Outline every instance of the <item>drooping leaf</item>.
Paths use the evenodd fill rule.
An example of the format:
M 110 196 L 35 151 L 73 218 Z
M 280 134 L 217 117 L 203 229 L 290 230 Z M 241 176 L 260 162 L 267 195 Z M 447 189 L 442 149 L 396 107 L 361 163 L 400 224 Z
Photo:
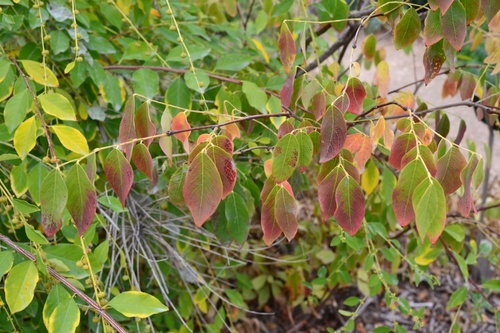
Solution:
M 280 54 L 280 60 L 284 67 L 286 73 L 290 73 L 291 67 L 295 61 L 296 51 L 295 43 L 293 39 L 292 35 L 286 23 L 282 23 L 278 43 Z
M 276 218 L 275 209 L 276 195 L 280 188 L 279 186 L 273 185 L 269 192 L 265 197 L 265 202 L 264 200 L 261 213 L 261 225 L 263 233 L 263 239 L 266 245 L 269 246 L 281 235 L 282 231 L 277 222 Z
M 57 306 L 63 302 L 63 301 L 71 298 L 71 296 L 62 285 L 59 283 L 53 286 L 49 293 L 44 305 L 42 314 L 44 323 L 48 330 L 49 325 L 49 321 L 52 314 Z
M 347 83 L 346 91 L 345 91 L 349 99 L 349 105 L 347 111 L 354 114 L 358 115 L 363 112 L 363 101 L 367 94 L 365 89 L 359 78 L 351 77 Z
M 462 184 L 460 177 L 462 171 L 465 167 L 467 163 L 463 155 L 460 151 L 460 149 L 453 145 L 446 153 L 445 155 L 438 159 L 437 164 L 437 173 L 436 178 L 442 186 L 443 190 L 446 195 L 450 194 L 457 190 Z
M 397 24 L 394 30 L 394 45 L 397 50 L 405 48 L 413 44 L 413 43 L 418 37 L 420 33 L 421 29 L 421 22 L 417 12 L 411 6 L 405 13 L 402 18 Z
M 181 77 L 179 77 L 172 81 L 167 90 L 165 95 L 166 103 L 171 105 L 180 107 L 180 109 L 172 108 L 180 112 L 185 111 L 191 108 L 192 102 L 190 91 Z
M 134 72 L 132 76 L 133 89 L 136 93 L 146 97 L 152 100 L 159 92 L 159 77 L 157 73 L 153 70 L 144 68 L 141 68 Z
M 500 9 L 500 2 L 496 1 L 488 0 L 481 0 L 481 7 L 482 11 L 486 17 L 487 18 L 487 22 L 491 22 Z
M 177 205 L 184 205 L 185 201 L 182 192 L 184 185 L 186 175 L 188 168 L 186 164 L 184 164 L 176 170 L 170 179 L 168 187 L 169 200 L 173 203 Z
M 267 101 L 267 97 L 266 93 L 259 88 L 255 83 L 248 81 L 243 81 L 242 88 L 243 93 L 244 93 L 249 104 L 263 114 L 267 113 L 266 108 Z
M 137 168 L 139 170 L 151 180 L 153 180 L 153 161 L 150 153 L 148 148 L 144 144 L 140 143 L 134 147 L 132 156 L 132 160 L 134 164 Z
M 276 218 L 276 222 L 288 240 L 291 241 L 295 236 L 297 232 L 298 228 L 298 223 L 297 219 L 298 209 L 295 199 L 284 187 L 280 187 L 276 194 L 275 203 L 275 207 L 274 209 Z
M 232 140 L 226 136 L 222 135 L 217 135 L 212 141 L 213 144 L 221 148 L 227 152 L 228 154 L 232 155 L 234 150 L 234 144 Z
M 64 332 L 72 333 L 76 331 L 80 323 L 80 310 L 77 305 L 73 298 L 69 298 L 62 301 L 58 304 L 50 316 L 49 321 L 48 329 L 49 333 Z
M 473 190 L 472 185 L 473 175 L 479 163 L 479 160 L 476 154 L 471 154 L 471 155 L 467 164 L 461 172 L 460 179 L 464 187 L 464 192 L 463 196 L 459 199 L 458 206 L 458 210 L 465 218 L 469 217 L 470 211 L 475 210 L 473 198 Z
M 206 72 L 200 69 L 195 69 L 195 71 L 190 71 L 185 74 L 184 79 L 188 88 L 195 91 L 200 93 L 203 94 L 209 86 L 210 82 L 210 79 Z
M 14 147 L 16 151 L 20 158 L 24 160 L 28 153 L 35 147 L 36 143 L 36 138 L 37 126 L 34 115 L 23 122 L 17 129 L 14 135 Z
M 60 94 L 56 93 L 46 93 L 48 94 L 39 95 L 38 100 L 41 106 L 45 113 L 49 114 L 59 119 L 64 120 L 76 121 L 75 110 L 72 105 L 66 97 Z
M 309 135 L 305 132 L 299 132 L 296 136 L 299 148 L 299 156 L 297 164 L 297 167 L 300 172 L 304 172 L 312 161 L 313 153 L 313 143 Z
M 280 99 L 282 106 L 287 108 L 290 106 L 292 99 L 294 84 L 294 80 L 295 76 L 293 72 L 288 75 L 283 87 L 280 92 Z
M 92 184 L 94 183 L 97 171 L 96 158 L 96 154 L 91 154 L 86 158 L 87 162 L 85 171 L 88 178 Z
M 425 45 L 428 47 L 436 43 L 441 40 L 444 36 L 441 24 L 441 12 L 439 9 L 435 11 L 429 11 L 427 16 L 424 22 L 424 32 L 423 36 Z
M 336 107 L 344 114 L 346 113 L 350 106 L 350 99 L 348 95 L 344 93 L 345 94 L 342 94 L 334 100 L 333 105 Z
M 293 173 L 297 166 L 299 155 L 299 146 L 298 142 L 296 138 L 293 134 L 289 133 L 280 139 L 276 145 L 273 151 L 273 156 L 272 173 L 275 177 L 277 182 L 281 182 L 287 180 Z
M 342 179 L 335 192 L 335 196 L 337 208 L 334 215 L 335 218 L 339 224 L 349 235 L 354 236 L 361 227 L 365 213 L 365 202 L 364 195 L 360 186 L 354 178 L 347 176 Z
M 36 204 L 40 204 L 40 193 L 42 181 L 44 180 L 48 173 L 47 169 L 43 163 L 39 163 L 31 169 L 28 174 L 28 187 L 31 197 Z
M 463 286 L 454 291 L 452 295 L 450 297 L 448 303 L 446 307 L 446 310 L 450 310 L 454 308 L 463 304 L 467 298 L 468 294 L 468 290 L 467 286 Z
M 124 143 L 136 138 L 135 119 L 135 98 L 136 97 L 132 96 L 128 98 L 123 111 L 123 115 L 120 123 L 119 130 L 119 135 L 120 143 Z M 122 149 L 128 160 L 132 159 L 131 158 L 134 145 L 134 142 L 122 145 Z
M 363 54 L 366 58 L 371 60 L 375 57 L 376 51 L 376 39 L 374 35 L 373 34 L 369 34 L 369 35 L 365 37 L 362 48 Z
M 62 227 L 62 214 L 68 199 L 68 190 L 59 170 L 58 169 L 54 169 L 46 176 L 41 185 L 40 194 L 40 200 L 42 219 L 42 224 L 44 231 L 47 236 L 52 236 Z
M 5 106 L 4 113 L 4 121 L 7 127 L 7 130 L 11 133 L 23 122 L 25 118 L 27 113 L 33 104 L 31 95 L 29 94 L 28 90 L 24 90 L 24 91 L 15 95 L 8 100 Z
M 74 128 L 64 125 L 52 125 L 51 128 L 61 142 L 62 145 L 69 150 L 81 155 L 85 155 L 89 154 L 89 149 L 88 144 L 86 139 L 81 132 Z
M 389 89 L 390 79 L 389 70 L 389 66 L 387 62 L 383 60 L 378 63 L 376 68 L 376 72 L 373 83 L 378 86 L 379 91 L 379 95 L 384 98 L 387 98 L 387 96 Z
M 424 81 L 426 85 L 430 83 L 438 74 L 442 66 L 446 59 L 446 55 L 443 48 L 443 42 L 442 40 L 426 48 L 423 58 L 423 62 L 425 71 Z
M 295 129 L 293 124 L 293 120 L 289 120 L 285 121 L 280 125 L 278 129 L 277 138 L 280 139 L 287 134 L 288 134 L 294 131 Z
M 437 168 L 434 156 L 428 147 L 423 145 L 418 145 L 420 146 L 412 148 L 408 153 L 406 153 L 403 157 L 401 161 L 401 168 L 404 168 L 408 164 L 420 156 L 432 177 L 435 177 L 437 173 Z
M 184 112 L 180 112 L 173 118 L 171 127 L 173 132 L 174 131 L 183 130 L 187 130 L 191 128 L 187 120 L 186 114 Z M 190 131 L 185 131 L 183 132 L 174 134 L 174 136 L 182 142 L 186 141 L 190 135 Z
M 135 113 L 135 124 L 136 134 L 137 138 L 143 138 L 153 136 L 156 134 L 156 129 L 150 117 L 150 107 L 149 103 L 145 102 L 139 107 Z M 145 146 L 148 147 L 154 139 L 148 139 L 142 141 Z
M 170 310 L 165 305 L 152 295 L 138 291 L 127 291 L 122 293 L 121 293 L 109 301 L 108 305 L 126 317 L 131 317 L 146 318 L 154 314 L 160 313 Z
M 183 195 L 186 203 L 193 217 L 195 223 L 197 227 L 201 227 L 212 214 L 214 213 L 222 198 L 223 192 L 223 184 L 219 173 L 215 164 L 206 153 L 203 152 L 198 154 L 189 167 L 186 176 L 183 189 Z
M 473 97 L 474 92 L 476 88 L 476 81 L 474 77 L 471 73 L 465 72 L 463 72 L 460 81 L 460 94 L 462 101 L 467 100 L 471 100 Z
M 360 171 L 362 172 L 366 163 L 371 156 L 372 148 L 372 140 L 366 135 L 362 133 L 351 134 L 347 135 L 346 141 L 343 147 L 355 155 L 355 160 Z
M 96 190 L 88 178 L 83 168 L 77 163 L 70 169 L 66 178 L 66 186 L 68 190 L 68 198 L 66 206 L 75 223 L 80 237 L 84 234 L 90 225 L 96 212 L 97 202 Z
M 225 199 L 232 191 L 235 185 L 237 173 L 236 168 L 234 161 L 229 153 L 223 149 L 217 146 L 212 146 L 207 149 L 206 154 L 210 157 L 215 164 L 221 179 L 223 188 L 222 195 L 222 199 Z
M 125 207 L 126 199 L 131 188 L 133 183 L 133 170 L 128 160 L 124 156 L 122 152 L 117 149 L 113 149 L 107 156 L 104 163 L 104 172 L 108 181 L 120 200 L 122 207 Z
M 49 87 L 58 87 L 59 83 L 57 78 L 54 74 L 51 69 L 41 63 L 30 60 L 22 60 L 18 62 L 21 62 L 27 74 L 36 82 L 42 85 Z
M 473 21 L 475 20 L 478 15 L 480 8 L 480 0 L 461 0 L 462 5 L 463 5 L 466 12 L 466 24 L 468 25 Z
M 448 9 L 441 18 L 441 22 L 444 36 L 450 44 L 456 51 L 460 51 L 463 45 L 465 39 L 467 27 L 466 22 L 466 13 L 464 7 L 460 1 L 453 1 Z
M 24 162 L 18 165 L 13 167 L 10 174 L 11 187 L 14 193 L 18 198 L 22 196 L 28 189 L 28 185 L 27 164 L 25 160 Z
M 242 245 L 245 241 L 248 235 L 249 230 L 250 218 L 249 212 L 246 208 L 246 203 L 242 196 L 237 193 L 233 192 L 226 197 L 224 202 L 225 210 L 225 215 L 227 222 L 227 230 L 229 235 L 237 244 Z
M 317 92 L 312 98 L 312 112 L 316 119 L 316 120 L 320 120 L 323 116 L 326 110 L 326 102 L 325 93 L 321 92 Z
M 326 162 L 337 156 L 345 143 L 347 136 L 347 126 L 342 112 L 336 107 L 332 106 L 327 109 L 324 116 L 321 124 L 320 143 L 320 163 Z
M 444 15 L 452 4 L 454 0 L 435 0 L 439 8 L 443 14 Z
M 397 184 L 392 195 L 392 205 L 397 219 L 401 226 L 406 226 L 415 219 L 415 212 L 412 205 L 412 200 L 413 194 L 418 185 L 427 177 L 427 174 L 425 166 L 418 158 L 406 165 L 402 170 Z
M 422 241 L 423 241 L 426 235 L 430 238 L 431 243 L 435 243 L 444 229 L 446 218 L 446 198 L 442 188 L 438 181 L 433 178 L 426 177 L 415 189 L 412 199 L 412 204 L 415 215 L 416 224 L 419 235 Z
M 326 177 L 323 178 L 319 184 L 318 189 L 318 200 L 321 208 L 322 214 L 322 219 L 325 221 L 333 216 L 337 208 L 337 204 L 335 198 L 336 189 L 345 175 L 339 164 L 329 172 Z
M 414 135 L 410 133 L 406 133 L 399 136 L 395 139 L 391 148 L 391 153 L 389 158 L 389 162 L 392 166 L 398 170 L 401 170 L 402 168 L 401 162 L 405 154 L 409 152 L 413 148 L 416 146 L 417 142 Z
M 379 170 L 376 165 L 372 160 L 370 160 L 367 165 L 365 172 L 362 174 L 361 179 L 361 185 L 363 189 L 366 193 L 368 195 L 372 193 L 378 185 L 379 181 L 380 174 Z
M 27 260 L 15 265 L 10 271 L 8 276 L 5 280 L 5 284 L 4 288 L 5 294 L 5 299 L 11 314 L 19 312 L 25 309 L 31 302 L 33 300 L 35 288 L 39 279 L 38 271 L 35 265 L 31 260 Z

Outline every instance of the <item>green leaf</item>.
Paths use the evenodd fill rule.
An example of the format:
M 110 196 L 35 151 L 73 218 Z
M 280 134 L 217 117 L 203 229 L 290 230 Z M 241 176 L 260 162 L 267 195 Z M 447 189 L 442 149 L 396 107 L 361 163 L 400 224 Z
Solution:
M 405 48 L 413 44 L 413 43 L 418 37 L 420 33 L 421 29 L 421 23 L 420 19 L 416 10 L 411 7 L 405 12 L 402 18 L 397 24 L 394 31 L 394 45 L 397 50 Z
M 298 209 L 296 201 L 292 194 L 284 187 L 280 187 L 276 194 L 274 211 L 275 211 L 276 222 L 284 234 L 286 238 L 290 241 L 294 238 L 297 232 L 298 228 L 298 220 L 297 222 Z
M 14 135 L 14 147 L 16 151 L 20 158 L 24 160 L 28 153 L 35 147 L 37 130 L 38 127 L 35 120 L 35 116 L 32 116 L 23 122 L 17 129 Z
M 176 112 L 181 111 L 185 111 L 191 109 L 192 103 L 191 95 L 189 89 L 182 78 L 179 77 L 172 81 L 167 90 L 165 96 L 165 102 L 169 104 L 168 106 L 177 106 L 183 109 L 174 109 Z
M 36 244 L 45 245 L 50 243 L 45 237 L 39 230 L 35 230 L 34 227 L 29 224 L 25 224 L 24 227 L 27 236 L 29 240 Z
M 188 88 L 195 91 L 203 94 L 206 90 L 208 87 L 210 83 L 210 79 L 206 72 L 200 69 L 196 69 L 194 73 L 191 71 L 186 73 L 184 76 L 185 81 Z
M 287 180 L 292 174 L 296 168 L 299 156 L 299 146 L 298 142 L 296 138 L 293 134 L 289 133 L 281 138 L 277 143 L 273 151 L 273 156 L 272 173 L 278 183 Z
M 75 128 L 64 125 L 52 125 L 51 128 L 61 142 L 62 145 L 69 150 L 81 155 L 89 155 L 89 149 L 87 141 L 83 134 Z
M 412 199 L 412 204 L 415 215 L 417 229 L 422 242 L 427 234 L 432 243 L 435 243 L 444 229 L 446 218 L 446 199 L 443 189 L 439 183 L 433 178 L 426 177 L 415 189 Z
M 16 166 L 14 166 L 11 171 L 10 175 L 11 187 L 13 191 L 17 197 L 21 197 L 28 189 L 26 168 L 27 164 L 24 162 Z
M 28 90 L 25 90 L 15 95 L 7 101 L 4 111 L 4 120 L 8 130 L 10 134 L 22 123 L 26 116 L 26 114 L 33 105 L 31 96 Z
M 2 83 L 7 76 L 7 74 L 11 71 L 11 67 L 12 63 L 9 61 L 8 61 L 1 59 L 0 62 L 0 83 Z
M 39 163 L 31 169 L 28 174 L 28 187 L 32 200 L 38 205 L 40 202 L 40 192 L 41 186 L 43 179 L 47 176 L 48 172 L 47 168 L 45 167 L 43 163 Z
M 97 35 L 90 35 L 89 38 L 89 42 L 86 44 L 90 50 L 93 50 L 98 52 L 101 54 L 113 54 L 117 53 L 112 43 L 105 38 L 101 36 Z
M 39 279 L 38 271 L 35 265 L 31 260 L 27 260 L 20 263 L 13 267 L 5 281 L 5 287 L 4 287 L 6 302 L 9 307 L 10 313 L 13 314 L 23 310 L 30 304 L 34 296 L 34 291 Z
M 241 294 L 238 290 L 230 289 L 225 289 L 225 291 L 224 291 L 228 298 L 231 303 L 238 307 L 244 308 L 247 309 L 248 307 L 244 300 L 242 295 Z
M 69 298 L 64 300 L 58 304 L 50 316 L 49 321 L 48 329 L 49 333 L 54 333 L 59 332 L 63 333 L 70 332 L 75 332 L 80 323 L 80 311 L 76 303 L 73 298 Z
M 168 190 L 169 198 L 171 202 L 177 205 L 184 205 L 185 203 L 184 197 L 182 193 L 183 188 L 188 167 L 186 164 L 184 164 L 176 170 L 170 179 Z
M 379 181 L 380 174 L 379 170 L 376 165 L 372 160 L 369 160 L 364 173 L 362 174 L 361 179 L 361 185 L 363 189 L 366 193 L 368 195 L 372 193 L 378 185 Z
M 71 299 L 71 296 L 61 284 L 58 283 L 53 286 L 48 295 L 44 305 L 42 315 L 43 313 L 43 320 L 46 327 L 49 328 L 49 322 L 50 318 L 57 306 L 66 300 Z
M 438 42 L 444 37 L 442 28 L 441 23 L 441 12 L 439 8 L 435 11 L 429 11 L 427 16 L 424 22 L 424 33 L 423 35 L 425 44 L 427 47 L 432 45 Z
M 12 202 L 15 210 L 18 211 L 24 215 L 29 215 L 40 210 L 37 206 L 31 204 L 24 200 L 12 198 Z
M 40 199 L 42 218 L 42 224 L 44 231 L 47 236 L 52 236 L 62 227 L 62 213 L 66 205 L 68 197 L 68 192 L 60 171 L 58 169 L 54 169 L 46 176 L 41 185 L 40 195 Z
M 482 284 L 481 287 L 489 290 L 495 292 L 500 292 L 500 280 L 496 279 L 492 279 Z M 1 277 L 1 273 L 0 275 Z
M 65 32 L 64 32 L 60 30 L 54 30 L 49 33 L 50 38 L 51 36 L 50 43 L 50 48 L 52 52 L 56 55 L 65 51 L 69 49 L 70 43 L 70 39 Z
M 224 201 L 225 211 L 225 215 L 227 222 L 227 230 L 230 237 L 239 245 L 243 245 L 248 235 L 250 222 L 250 216 L 248 211 L 246 208 L 246 203 L 242 196 L 237 193 L 233 192 L 228 195 Z
M 464 7 L 466 14 L 466 24 L 468 25 L 473 21 L 475 20 L 478 15 L 480 8 L 480 0 L 461 0 L 461 2 Z
M 72 105 L 66 97 L 60 94 L 56 93 L 46 93 L 48 94 L 39 95 L 38 99 L 44 112 L 58 118 L 58 119 L 65 120 L 76 121 L 75 111 Z
M 279 16 L 286 13 L 292 6 L 294 2 L 293 0 L 283 0 L 285 1 L 280 1 L 275 7 L 274 5 L 271 12 L 271 16 Z
M 444 36 L 450 44 L 456 51 L 460 51 L 463 45 L 465 38 L 467 29 L 466 16 L 465 8 L 460 1 L 453 1 L 451 5 L 441 18 L 441 22 Z
M 97 204 L 97 198 L 95 188 L 88 178 L 83 168 L 77 163 L 69 170 L 66 179 L 66 184 L 68 191 L 68 198 L 66 206 L 75 223 L 80 237 L 84 234 L 90 225 L 96 212 Z
M 12 267 L 14 260 L 13 253 L 10 251 L 1 251 L 0 254 L 0 279 L 7 273 L 9 272 Z
M 255 83 L 247 81 L 243 81 L 242 90 L 245 95 L 247 99 L 249 104 L 263 114 L 267 113 L 266 109 L 267 97 L 266 93 L 259 88 Z
M 462 184 L 460 176 L 462 171 L 466 167 L 467 163 L 464 157 L 459 148 L 452 146 L 437 162 L 437 173 L 436 178 L 441 184 L 446 195 L 450 194 L 456 191 Z
M 305 132 L 299 132 L 296 136 L 299 148 L 299 156 L 298 160 L 297 165 L 298 170 L 303 173 L 305 171 L 312 161 L 313 153 L 313 143 L 309 135 Z
M 468 293 L 468 288 L 464 286 L 456 290 L 451 296 L 448 302 L 446 309 L 449 310 L 455 307 L 462 305 L 465 301 L 467 297 Z
M 160 313 L 168 311 L 168 308 L 153 296 L 143 292 L 135 291 L 128 291 L 122 293 L 111 299 L 112 300 L 107 304 L 126 317 L 131 317 L 146 318 L 154 314 Z
M 352 296 L 348 298 L 342 303 L 348 306 L 355 306 L 359 304 L 361 300 L 357 297 Z
M 189 51 L 189 55 L 192 61 L 200 60 L 207 56 L 211 52 L 211 48 L 208 48 L 204 45 L 194 45 L 186 44 Z M 168 55 L 166 59 L 169 63 L 172 62 L 183 62 L 188 60 L 187 55 L 185 49 L 183 45 L 179 45 L 171 50 Z
M 56 76 L 54 74 L 51 69 L 41 63 L 30 60 L 22 60 L 18 62 L 20 62 L 23 66 L 27 74 L 36 82 L 42 85 L 49 87 L 58 87 L 59 83 Z
M 252 61 L 252 57 L 248 55 L 233 53 L 229 53 L 231 54 L 224 55 L 218 60 L 215 66 L 215 70 L 221 70 L 237 72 L 247 67 Z
M 128 43 L 127 47 L 121 59 L 121 61 L 126 60 L 141 60 L 145 61 L 149 60 L 152 56 L 153 52 L 152 51 L 146 43 L 142 41 L 137 41 L 129 43 Z
M 152 99 L 159 94 L 159 78 L 158 73 L 154 71 L 149 69 L 142 68 L 134 72 L 132 76 L 133 90 L 138 94 L 146 97 Z
M 131 188 L 133 183 L 133 169 L 128 161 L 121 152 L 117 149 L 113 149 L 108 155 L 104 163 L 104 171 L 107 179 L 120 200 L 122 207 L 125 207 L 126 199 Z
M 123 112 L 122 118 L 120 122 L 119 131 L 119 137 L 120 143 L 124 143 L 136 138 L 135 117 L 135 98 L 136 97 L 132 96 L 127 99 Z M 122 149 L 129 161 L 133 151 L 134 143 L 123 144 Z
M 364 195 L 360 186 L 356 180 L 350 176 L 345 176 L 340 182 L 335 192 L 335 199 L 337 208 L 334 215 L 335 218 L 339 224 L 349 235 L 354 236 L 361 227 L 365 213 L 365 202 Z

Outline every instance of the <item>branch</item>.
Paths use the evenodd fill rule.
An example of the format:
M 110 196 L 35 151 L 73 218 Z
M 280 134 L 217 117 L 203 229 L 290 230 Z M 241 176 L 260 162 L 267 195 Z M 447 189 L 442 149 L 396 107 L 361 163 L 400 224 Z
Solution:
M 127 331 L 110 316 L 97 302 L 75 287 L 64 277 L 52 268 L 47 266 L 47 270 L 51 276 L 60 282 L 75 294 L 83 300 L 88 304 L 98 313 L 118 332 L 123 333 L 127 333 Z M 32 261 L 36 263 L 36 259 L 34 255 L 20 247 L 6 236 L 0 233 L 0 240 L 6 243 L 10 247 L 18 253 L 22 255 Z

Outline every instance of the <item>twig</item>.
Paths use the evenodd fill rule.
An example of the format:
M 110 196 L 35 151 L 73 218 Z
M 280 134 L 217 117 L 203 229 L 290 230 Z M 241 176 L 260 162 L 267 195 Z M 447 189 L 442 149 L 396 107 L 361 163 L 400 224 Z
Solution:
M 75 287 L 64 277 L 52 268 L 47 266 L 47 270 L 51 276 L 60 282 L 75 294 L 83 300 L 88 304 L 97 312 L 118 332 L 123 333 L 127 333 L 127 331 L 119 324 L 96 302 L 91 298 L 81 291 Z M 4 242 L 14 250 L 18 253 L 24 256 L 30 260 L 36 262 L 35 256 L 26 250 L 20 247 L 6 236 L 0 233 L 0 240 Z
M 243 24 L 243 28 L 246 32 L 247 25 L 249 21 L 251 14 L 255 1 L 256 0 L 252 0 L 251 4 L 250 5 L 248 13 L 245 20 Z

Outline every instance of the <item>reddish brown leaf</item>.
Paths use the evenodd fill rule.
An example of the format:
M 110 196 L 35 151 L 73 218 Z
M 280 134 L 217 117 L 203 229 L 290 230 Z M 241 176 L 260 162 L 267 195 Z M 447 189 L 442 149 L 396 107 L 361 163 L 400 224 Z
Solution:
M 197 140 L 197 144 L 200 144 L 201 142 L 208 141 L 210 138 L 211 137 L 210 134 L 206 133 L 204 133 L 200 135 Z
M 336 189 L 335 196 L 337 207 L 334 216 L 339 224 L 349 235 L 354 236 L 362 225 L 365 212 L 365 200 L 364 195 L 360 186 L 353 178 L 348 176 L 349 177 L 344 177 Z
M 137 168 L 139 170 L 151 180 L 153 180 L 153 162 L 152 158 L 148 149 L 144 144 L 140 143 L 134 147 L 132 156 L 132 160 L 134 164 Z
M 286 23 L 281 24 L 281 29 L 279 38 L 278 43 L 280 54 L 280 60 L 284 67 L 286 73 L 289 73 L 291 71 L 291 67 L 295 61 L 296 51 L 295 43 L 292 35 Z
M 136 134 L 138 138 L 141 138 L 153 136 L 156 134 L 156 129 L 150 118 L 150 108 L 149 104 L 145 101 L 138 109 L 135 114 L 135 118 Z M 143 140 L 144 146 L 148 147 L 154 139 Z
M 349 97 L 347 94 L 341 94 L 340 96 L 335 99 L 333 103 L 335 107 L 336 107 L 344 114 L 346 113 L 350 106 L 350 102 Z
M 78 231 L 79 236 L 83 236 L 90 225 L 96 213 L 97 201 L 96 190 L 88 178 L 83 168 L 79 164 L 75 164 L 69 171 L 66 178 L 66 186 L 68 190 L 68 200 L 66 206 L 73 219 Z
M 332 159 L 338 155 L 344 144 L 347 136 L 347 126 L 342 112 L 334 106 L 330 106 L 326 111 L 321 124 L 320 157 L 320 163 L 323 163 Z
M 266 245 L 270 246 L 280 235 L 282 231 L 277 222 L 275 210 L 276 195 L 280 188 L 280 187 L 275 185 L 271 190 L 267 196 L 265 201 L 263 204 L 261 214 L 261 225 L 263 232 L 263 239 Z
M 275 203 L 275 207 L 274 209 L 276 218 L 276 222 L 288 240 L 291 241 L 295 236 L 297 232 L 298 228 L 298 223 L 297 219 L 298 209 L 297 204 L 294 197 L 284 187 L 280 187 L 276 194 Z
M 272 174 L 272 168 L 273 160 L 271 159 L 269 159 L 264 162 L 264 170 L 266 177 L 270 177 Z
M 340 166 L 336 166 L 326 177 L 324 177 L 318 187 L 318 199 L 321 209 L 323 222 L 327 220 L 333 216 L 337 208 L 337 205 L 335 197 L 336 190 L 342 179 L 346 176 L 344 171 L 342 170 Z
M 359 79 L 352 77 L 347 84 L 346 93 L 349 99 L 349 106 L 347 110 L 349 112 L 358 115 L 363 112 L 363 101 L 367 94 L 365 89 L 363 85 Z
M 436 178 L 441 184 L 445 194 L 446 195 L 450 194 L 457 190 L 462 184 L 460 174 L 467 164 L 467 162 L 464 157 L 459 148 L 452 146 L 446 153 L 445 155 L 438 159 L 437 166 L 437 173 Z
M 402 170 L 402 159 L 411 149 L 415 147 L 417 143 L 414 135 L 410 133 L 406 133 L 399 136 L 395 139 L 393 144 L 391 148 L 391 153 L 389 158 L 389 162 L 392 166 L 398 170 Z
M 219 135 L 214 138 L 212 142 L 215 145 L 221 148 L 231 155 L 233 154 L 234 149 L 234 145 L 232 140 L 226 136 L 222 135 Z
M 207 149 L 207 154 L 212 160 L 215 164 L 220 175 L 222 181 L 223 189 L 222 195 L 222 199 L 225 199 L 232 191 L 235 185 L 236 181 L 237 174 L 236 167 L 231 155 L 227 152 L 221 148 L 217 146 L 212 146 Z
M 280 92 L 280 98 L 282 106 L 287 108 L 290 107 L 290 106 L 292 99 L 294 84 L 295 73 L 291 72 L 288 76 Z
M 360 133 L 354 134 L 349 134 L 346 139 L 344 146 L 344 148 L 348 150 L 355 155 L 355 160 L 360 170 L 364 170 L 364 167 L 368 159 L 370 158 L 372 149 L 372 143 L 371 139 L 367 135 Z
M 126 207 L 125 206 L 126 199 L 131 188 L 133 183 L 133 170 L 128 160 L 123 156 L 122 152 L 117 149 L 113 149 L 107 156 L 104 163 L 104 172 L 111 186 L 117 195 L 120 200 L 122 207 Z
M 180 112 L 182 113 L 179 113 L 173 118 L 172 123 L 172 131 L 176 131 L 192 129 L 188 122 L 186 116 L 184 112 Z M 188 138 L 190 134 L 190 131 L 185 131 L 183 132 L 174 134 L 175 137 L 182 142 L 185 142 Z
M 240 135 L 240 131 L 236 123 L 232 123 L 223 127 L 222 134 L 224 135 L 231 139 L 240 138 L 241 134 Z
M 473 196 L 473 190 L 472 185 L 473 175 L 477 167 L 478 167 L 479 161 L 476 154 L 472 154 L 469 159 L 469 161 L 466 166 L 462 171 L 460 175 L 460 179 L 464 187 L 464 192 L 463 196 L 459 199 L 458 206 L 458 210 L 464 217 L 468 218 L 471 210 L 473 209 L 476 212 L 474 205 Z
M 476 86 L 476 82 L 474 77 L 471 73 L 465 72 L 463 72 L 461 78 L 459 82 L 460 90 L 460 94 L 462 101 L 467 100 L 471 100 L 473 96 Z
M 122 120 L 121 119 L 119 130 L 119 135 L 120 143 L 126 142 L 136 138 L 135 119 L 135 100 L 133 95 L 127 101 L 124 108 Z M 128 159 L 130 160 L 134 143 L 130 143 L 122 146 L 122 148 Z
M 449 74 L 443 84 L 442 93 L 442 97 L 443 99 L 449 96 L 451 97 L 455 96 L 458 92 L 458 80 L 456 80 L 454 76 L 450 75 Z
M 446 56 L 443 48 L 443 44 L 442 40 L 432 45 L 427 47 L 424 53 L 423 60 L 424 67 L 425 73 L 424 81 L 426 85 L 430 83 L 437 75 L 446 59 Z
M 312 112 L 315 117 L 316 120 L 320 120 L 323 116 L 326 110 L 326 100 L 324 92 L 320 91 L 313 96 L 312 101 Z
M 215 164 L 205 152 L 200 152 L 189 166 L 186 176 L 183 189 L 183 195 L 186 203 L 193 217 L 195 223 L 197 227 L 201 227 L 212 214 L 214 213 L 222 198 L 223 192 L 223 184 L 219 173 Z
M 287 134 L 292 132 L 294 129 L 294 127 L 291 120 L 286 120 L 288 121 L 283 122 L 278 129 L 278 133 L 277 134 L 278 140 L 280 139 Z
M 436 0 L 436 2 L 440 9 L 443 14 L 444 15 L 447 11 L 454 1 L 455 0 Z
M 464 7 L 460 1 L 453 1 L 450 6 L 446 13 L 441 9 L 442 13 L 444 13 L 441 18 L 441 22 L 444 36 L 450 44 L 456 51 L 460 51 L 463 45 L 465 39 L 467 27 L 466 22 L 466 13 Z

